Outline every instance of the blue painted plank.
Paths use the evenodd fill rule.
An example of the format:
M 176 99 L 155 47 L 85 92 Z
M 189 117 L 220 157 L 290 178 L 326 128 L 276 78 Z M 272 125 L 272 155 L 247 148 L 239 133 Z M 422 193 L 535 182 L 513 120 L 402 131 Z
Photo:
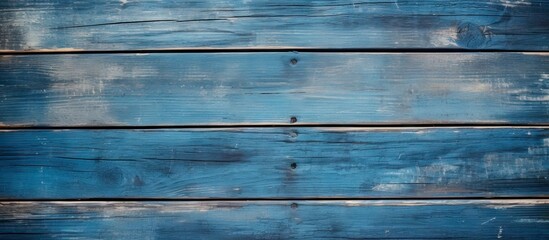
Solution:
M 474 201 L 456 200 L 450 201 L 439 200 L 435 201 L 245 201 L 171 202 L 0 202 L 0 238 L 5 239 L 37 238 L 45 239 L 206 239 L 412 239 L 549 239 L 549 200 L 480 200 Z
M 175 1 L 169 0 L 149 1 L 115 0 L 77 1 L 53 0 L 0 1 L 0 49 L 9 50 L 56 49 L 137 49 L 205 47 L 270 47 L 377 48 L 457 48 L 480 49 L 518 49 L 549 50 L 549 2 L 545 0 L 532 1 L 528 0 L 472 0 L 452 1 L 442 0 L 420 1 L 403 0 L 387 1 L 360 1 L 280 0 L 275 2 L 266 0 L 254 1 Z
M 503 196 L 522 197 L 547 197 L 549 190 L 549 130 L 538 128 L 505 128 L 501 129 L 479 128 L 410 128 L 373 129 L 365 128 L 327 128 L 311 129 L 252 128 L 248 129 L 144 130 L 41 130 L 1 131 L 0 136 L 0 199 L 75 198 L 230 198 L 359 197 L 363 198 L 376 197 L 499 197 Z
M 297 117 L 297 124 L 318 123 L 344 124 L 365 123 L 516 123 L 521 124 L 536 123 L 547 124 L 549 119 L 549 55 L 542 53 L 268 53 L 259 53 L 113 54 L 0 56 L 0 123 L 10 126 L 25 125 L 72 126 L 155 125 L 289 124 L 292 116 Z

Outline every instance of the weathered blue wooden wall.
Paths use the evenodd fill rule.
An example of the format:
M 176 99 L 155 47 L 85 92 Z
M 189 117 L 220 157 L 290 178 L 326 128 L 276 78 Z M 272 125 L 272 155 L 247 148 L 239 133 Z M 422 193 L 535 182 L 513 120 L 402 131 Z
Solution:
M 321 239 L 385 238 L 390 239 L 491 238 L 544 239 L 549 237 L 549 1 L 509 0 L 455 1 L 275 1 L 157 1 L 135 0 L 101 1 L 24 0 L 0 2 L 0 239 L 141 239 Z

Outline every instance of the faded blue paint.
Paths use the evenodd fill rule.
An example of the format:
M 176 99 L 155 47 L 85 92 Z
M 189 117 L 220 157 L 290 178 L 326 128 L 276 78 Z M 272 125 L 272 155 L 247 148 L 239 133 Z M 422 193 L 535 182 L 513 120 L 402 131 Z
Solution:
M 497 53 L 457 53 L 359 54 L 337 53 L 232 53 L 228 54 L 168 54 L 128 55 L 124 54 L 11 56 L 0 57 L 0 122 L 6 125 L 56 125 L 60 126 L 137 125 L 181 125 L 267 123 L 290 123 L 290 116 L 297 116 L 297 123 L 329 123 L 336 124 L 381 123 L 470 122 L 548 123 L 549 117 L 549 54 Z M 291 65 L 291 59 L 298 59 L 297 64 Z
M 545 0 L 533 1 L 473 0 L 451 1 L 444 0 L 422 1 L 362 1 L 358 2 L 341 0 L 331 1 L 292 0 L 266 1 L 221 1 L 217 0 L 201 1 L 131 1 L 113 0 L 107 1 L 22 0 L 0 2 L 0 49 L 17 50 L 64 48 L 91 49 L 140 49 L 197 47 L 290 47 L 361 48 L 459 48 L 482 49 L 520 49 L 549 50 L 549 2 Z
M 0 132 L 0 197 L 9 199 L 126 197 L 135 198 L 147 197 L 160 198 L 258 198 L 331 197 L 455 197 L 546 196 L 549 190 L 548 129 L 420 129 L 388 130 L 346 129 L 318 130 L 306 128 L 292 129 L 259 129 L 193 130 L 149 130 L 139 131 L 117 130 L 17 131 Z
M 270 53 L 102 54 L 72 54 L 60 55 L 0 55 L 0 127 L 27 126 L 128 126 L 126 130 L 105 129 L 91 130 L 0 130 L 0 200 L 0 239 L 20 238 L 203 239 L 442 238 L 532 238 L 549 239 L 549 150 L 548 128 L 344 128 L 345 124 L 370 123 L 450 123 L 549 124 L 549 55 L 544 52 L 516 53 Z M 256 1 L 103 1 L 23 0 L 0 2 L 0 50 L 119 50 L 175 48 L 264 48 L 268 50 L 298 48 L 356 49 L 390 49 L 417 48 L 433 50 L 451 48 L 517 50 L 549 50 L 549 1 L 466 0 L 462 1 L 308 1 L 304 0 Z M 132 130 L 131 126 L 288 123 L 293 115 L 299 123 L 342 124 L 340 128 L 256 128 Z M 155 202 L 147 201 L 127 202 L 128 198 L 166 200 L 173 197 L 184 201 Z M 115 202 L 67 201 L 83 198 L 112 198 Z M 353 198 L 404 199 L 397 201 L 343 201 Z M 238 201 L 203 201 L 211 197 Z M 273 198 L 300 198 L 293 202 Z M 36 201 L 56 198 L 58 202 Z M 451 197 L 474 200 L 446 200 Z M 437 198 L 443 200 L 411 200 Z
M 510 203 L 494 203 L 495 201 L 334 201 L 327 202 L 309 201 L 296 201 L 297 208 L 287 201 L 187 202 L 30 202 L 0 203 L 0 216 L 3 220 L 0 226 L 0 238 L 5 239 L 38 238 L 97 239 L 276 239 L 360 239 L 364 238 L 389 239 L 547 239 L 549 235 L 549 206 L 547 200 L 538 202 L 546 204 L 532 204 L 532 199 Z

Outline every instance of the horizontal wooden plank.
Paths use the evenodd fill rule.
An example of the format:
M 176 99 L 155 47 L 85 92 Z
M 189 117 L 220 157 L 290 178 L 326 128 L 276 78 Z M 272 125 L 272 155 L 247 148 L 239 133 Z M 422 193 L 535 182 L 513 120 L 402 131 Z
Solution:
M 11 126 L 18 125 L 94 126 L 115 125 L 192 125 L 256 123 L 271 124 L 289 123 L 292 116 L 296 117 L 297 123 L 327 123 L 338 124 L 361 123 L 413 123 L 450 122 L 549 123 L 549 54 L 514 53 L 297 53 L 246 53 L 128 54 L 9 56 L 0 57 L 0 123 Z
M 549 129 L 462 129 L 458 128 L 424 129 L 377 129 L 357 128 L 309 129 L 251 128 L 247 129 L 191 130 L 103 130 L 3 131 L 0 135 L 0 199 L 117 198 L 239 198 L 376 197 L 443 197 L 546 196 L 549 191 Z
M 307 0 L 251 1 L 178 1 L 164 0 L 150 1 L 106 0 L 96 1 L 32 0 L 0 1 L 0 49 L 17 50 L 64 48 L 79 49 L 126 49 L 200 47 L 297 47 L 356 48 L 458 48 L 481 49 L 520 49 L 549 50 L 549 2 L 545 0 L 473 0 L 451 1 L 444 0 L 416 1 L 401 0 L 395 1 L 311 1 Z
M 38 238 L 103 239 L 178 239 L 182 237 L 190 239 L 361 239 L 369 238 L 382 239 L 502 239 L 545 239 L 549 237 L 549 200 L 498 200 L 454 201 L 307 201 L 289 202 L 285 201 L 187 202 L 0 202 L 0 238 L 5 239 Z

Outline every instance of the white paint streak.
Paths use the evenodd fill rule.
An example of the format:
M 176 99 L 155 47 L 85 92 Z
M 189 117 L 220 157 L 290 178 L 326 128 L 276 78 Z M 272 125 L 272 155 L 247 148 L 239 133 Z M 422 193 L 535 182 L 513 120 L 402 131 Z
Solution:
M 521 54 L 525 55 L 529 55 L 544 56 L 549 56 L 549 53 L 547 52 L 524 52 Z
M 503 6 L 513 8 L 519 6 L 531 5 L 531 3 L 526 0 L 499 0 L 500 4 Z
M 463 86 L 460 90 L 464 92 L 480 93 L 492 91 L 492 85 L 488 83 L 477 82 L 479 83 L 469 84 L 463 84 Z
M 344 204 L 345 206 L 354 207 L 361 206 L 361 204 L 362 206 L 361 201 L 357 200 L 358 201 L 345 201 Z
M 496 217 L 494 217 L 490 219 L 480 224 L 483 225 L 484 225 L 496 219 Z
M 373 187 L 372 188 L 373 191 L 388 192 L 393 192 L 397 191 L 402 190 L 402 184 L 379 184 Z
M 549 101 L 549 95 L 543 95 L 545 96 L 535 97 L 525 96 L 521 96 L 517 99 L 524 101 Z
M 409 132 L 401 132 L 404 134 L 410 134 L 410 133 L 412 134 L 416 134 L 420 135 L 431 132 L 432 131 L 424 130 L 417 130 L 419 131 Z
M 441 29 L 434 31 L 433 32 L 431 36 L 430 43 L 435 47 L 440 47 L 457 46 L 456 42 L 457 38 L 457 31 L 455 27 L 450 27 L 452 28 Z
M 502 226 L 499 226 L 499 229 L 497 237 L 499 239 L 503 237 L 503 230 Z
M 543 219 L 518 219 L 520 220 L 515 220 L 515 222 L 520 223 L 549 223 L 549 220 Z

